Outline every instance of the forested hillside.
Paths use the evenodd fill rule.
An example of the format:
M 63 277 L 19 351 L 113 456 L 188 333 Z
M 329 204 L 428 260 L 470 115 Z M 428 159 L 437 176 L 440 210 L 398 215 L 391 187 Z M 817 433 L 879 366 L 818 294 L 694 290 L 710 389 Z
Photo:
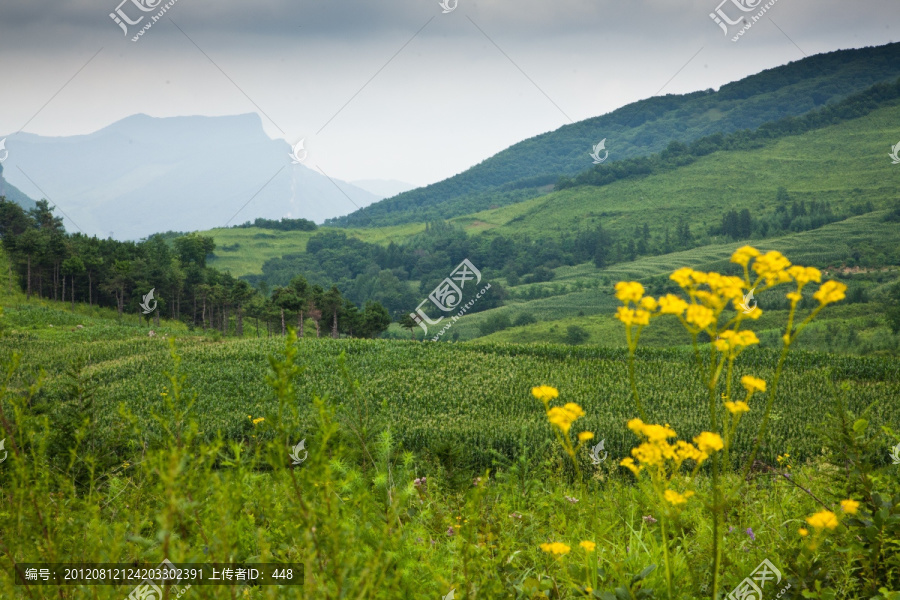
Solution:
M 900 42 L 880 47 L 838 51 L 809 57 L 723 86 L 717 91 L 707 90 L 681 95 L 658 96 L 625 106 L 608 114 L 578 122 L 518 143 L 462 173 L 446 180 L 381 201 L 344 217 L 328 220 L 328 224 L 345 227 L 370 227 L 448 218 L 520 201 L 537 195 L 540 187 L 556 183 L 560 176 L 574 176 L 592 165 L 588 154 L 594 144 L 605 138 L 609 156 L 603 167 L 614 166 L 616 161 L 645 156 L 662 151 L 672 142 L 687 144 L 707 136 L 757 128 L 765 123 L 803 114 L 864 90 L 879 82 L 894 81 L 900 74 Z
M 316 337 L 327 333 L 334 337 L 344 334 L 354 337 L 377 337 L 387 328 L 391 320 L 386 310 L 376 302 L 365 302 L 362 308 L 344 298 L 337 286 L 310 285 L 300 273 L 294 275 L 282 286 L 253 288 L 245 281 L 206 265 L 207 258 L 215 249 L 214 239 L 200 235 L 155 235 L 136 243 L 66 233 L 58 216 L 46 200 L 37 201 L 35 208 L 28 211 L 0 196 L 0 236 L 8 261 L 8 289 L 21 286 L 28 301 L 33 297 L 94 306 L 115 308 L 119 316 L 142 312 L 159 323 L 160 314 L 185 323 L 191 328 L 214 329 L 225 335 L 244 336 L 244 317 L 265 321 L 267 328 L 283 332 L 296 316 L 297 331 L 314 330 Z M 297 226 L 298 222 L 288 222 L 287 226 Z

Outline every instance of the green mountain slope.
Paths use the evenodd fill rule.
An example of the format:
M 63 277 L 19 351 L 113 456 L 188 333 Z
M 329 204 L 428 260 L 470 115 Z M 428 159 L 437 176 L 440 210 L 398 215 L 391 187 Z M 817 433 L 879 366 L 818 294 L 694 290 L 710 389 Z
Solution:
M 693 236 L 715 238 L 706 233 L 710 227 L 721 223 L 723 214 L 732 209 L 748 208 L 752 214 L 766 214 L 777 210 L 777 188 L 784 187 L 794 202 L 829 202 L 835 210 L 871 203 L 875 208 L 888 208 L 898 197 L 900 170 L 888 157 L 889 148 L 900 138 L 900 101 L 892 100 L 862 117 L 802 134 L 769 141 L 754 149 L 716 152 L 673 170 L 640 178 L 619 181 L 603 186 L 581 186 L 556 192 L 515 205 L 456 218 L 451 221 L 475 233 L 490 230 L 507 235 L 515 234 L 544 235 L 575 230 L 601 222 L 606 229 L 628 231 L 647 223 L 651 232 L 658 235 L 667 228 L 674 233 L 674 225 L 680 218 L 689 223 Z
M 29 210 L 36 206 L 35 202 L 17 188 L 6 181 L 3 176 L 3 167 L 0 163 L 0 197 L 4 197 L 8 200 L 16 203 L 23 207 L 24 209 Z
M 329 221 L 332 225 L 369 227 L 451 217 L 490 207 L 514 203 L 539 193 L 538 188 L 555 182 L 560 175 L 571 176 L 592 165 L 588 153 L 593 144 L 604 138 L 610 151 L 609 163 L 662 151 L 673 139 L 685 143 L 713 134 L 753 128 L 789 116 L 796 116 L 861 91 L 876 83 L 896 79 L 900 73 L 900 42 L 880 47 L 840 51 L 814 56 L 763 72 L 724 86 L 717 93 L 711 90 L 652 98 L 628 105 L 608 114 L 579 122 L 516 144 L 466 171 L 449 179 L 384 200 L 346 216 Z

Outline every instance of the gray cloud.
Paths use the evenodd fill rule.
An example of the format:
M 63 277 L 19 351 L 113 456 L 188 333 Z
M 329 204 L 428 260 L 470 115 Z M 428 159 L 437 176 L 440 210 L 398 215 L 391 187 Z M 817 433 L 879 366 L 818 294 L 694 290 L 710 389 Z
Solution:
M 13 133 L 46 104 L 25 130 L 46 135 L 86 134 L 139 111 L 156 116 L 260 113 L 268 135 L 293 143 L 302 137 L 328 174 L 344 179 L 392 178 L 422 185 L 457 173 L 511 144 L 573 121 L 595 116 L 657 93 L 678 93 L 713 87 L 816 53 L 889 42 L 900 27 L 900 8 L 891 0 L 862 0 L 858 2 L 779 0 L 764 19 L 737 43 L 731 43 L 708 17 L 718 0 L 634 0 L 481 1 L 461 0 L 452 14 L 442 14 L 437 0 L 346 1 L 234 0 L 180 0 L 136 43 L 131 42 L 108 16 L 120 0 L 0 0 L 0 69 L 4 74 L 4 109 L 0 115 L 0 132 Z M 62 89 L 58 90 L 102 47 L 100 54 Z

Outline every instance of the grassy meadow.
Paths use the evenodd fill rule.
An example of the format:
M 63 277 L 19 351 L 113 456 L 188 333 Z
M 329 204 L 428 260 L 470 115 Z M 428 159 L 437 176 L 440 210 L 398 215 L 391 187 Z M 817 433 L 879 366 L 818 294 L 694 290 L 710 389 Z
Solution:
M 619 464 L 640 441 L 630 422 L 640 413 L 629 391 L 629 351 L 620 347 L 624 334 L 592 317 L 607 344 L 426 343 L 404 340 L 304 339 L 258 334 L 249 319 L 242 340 L 162 320 L 158 328 L 131 314 L 119 319 L 112 311 L 25 298 L 5 291 L 0 348 L 6 374 L 0 416 L 10 456 L 0 467 L 0 598 L 122 598 L 130 586 L 15 586 L 12 562 L 278 562 L 304 565 L 304 582 L 296 586 L 173 586 L 168 597 L 217 598 L 443 598 L 453 589 L 456 598 L 699 598 L 731 592 L 766 559 L 779 569 L 782 598 L 897 598 L 900 587 L 900 471 L 890 462 L 890 447 L 900 441 L 900 362 L 889 356 L 854 356 L 795 351 L 787 359 L 771 412 L 754 396 L 724 458 L 698 463 L 692 474 L 665 470 L 668 484 L 698 496 L 685 504 L 659 501 L 658 479 L 637 478 Z M 703 381 L 710 363 L 705 342 L 699 364 L 687 336 L 661 320 L 648 327 L 668 349 L 637 349 L 634 374 L 648 423 L 664 423 L 685 441 L 709 429 L 708 397 Z M 778 347 L 748 348 L 728 373 L 735 382 L 747 375 L 776 381 Z M 584 411 L 564 437 L 530 388 L 543 385 L 559 390 L 557 405 L 574 402 Z M 787 315 L 775 310 L 753 326 L 762 331 L 782 326 Z M 293 466 L 287 451 L 303 439 L 310 459 Z M 854 307 L 835 304 L 822 313 L 849 319 Z M 823 508 L 841 521 L 813 528 Z M 755 437 L 763 418 L 770 424 L 757 449 Z M 732 389 L 722 381 L 713 390 L 715 397 Z M 604 457 L 588 451 L 600 439 Z M 586 431 L 594 440 L 571 445 Z

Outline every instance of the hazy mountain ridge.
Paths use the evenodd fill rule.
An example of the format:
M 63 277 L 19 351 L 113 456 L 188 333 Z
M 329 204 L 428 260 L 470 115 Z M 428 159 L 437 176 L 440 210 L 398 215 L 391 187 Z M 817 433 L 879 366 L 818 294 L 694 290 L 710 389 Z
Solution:
M 452 217 L 517 201 L 518 198 L 493 197 L 496 192 L 532 188 L 530 193 L 517 195 L 521 199 L 535 195 L 537 187 L 554 183 L 561 176 L 571 176 L 588 169 L 593 163 L 588 155 L 592 145 L 605 138 L 610 162 L 661 152 L 672 140 L 687 143 L 708 135 L 750 129 L 789 116 L 798 116 L 866 89 L 875 84 L 900 77 L 900 42 L 879 47 L 837 51 L 813 56 L 762 72 L 722 86 L 718 91 L 707 90 L 681 95 L 658 96 L 627 105 L 605 115 L 587 119 L 517 143 L 462 173 L 437 183 L 401 194 L 345 216 L 330 220 L 328 224 L 351 227 L 368 227 Z
M 378 196 L 336 179 L 341 191 L 326 177 L 301 164 L 291 164 L 290 145 L 283 140 L 272 140 L 265 134 L 258 114 L 216 117 L 195 116 L 156 118 L 141 114 L 125 118 L 91 134 L 63 137 L 46 137 L 21 132 L 8 140 L 9 156 L 7 174 L 11 184 L 59 205 L 73 221 L 66 220 L 66 228 L 104 237 L 113 231 L 119 239 L 135 239 L 168 230 L 198 230 L 257 218 L 302 217 L 319 222 L 378 200 Z M 25 173 L 44 191 L 36 189 Z
M 17 188 L 8 183 L 3 175 L 3 165 L 0 163 L 0 196 L 4 197 L 8 200 L 18 204 L 27 210 L 29 210 L 35 207 L 35 202 Z

